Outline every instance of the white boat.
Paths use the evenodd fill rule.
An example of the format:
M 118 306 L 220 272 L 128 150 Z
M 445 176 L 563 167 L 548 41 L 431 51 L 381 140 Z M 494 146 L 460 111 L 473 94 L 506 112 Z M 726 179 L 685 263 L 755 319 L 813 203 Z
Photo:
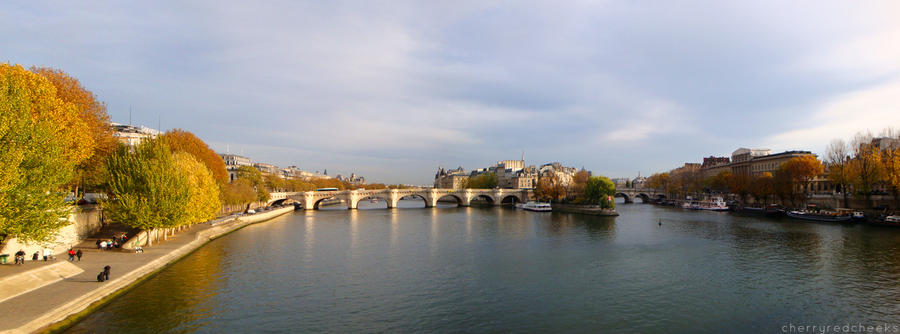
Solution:
M 552 211 L 551 203 L 533 202 L 528 202 L 524 204 L 517 204 L 516 206 L 521 209 L 530 211 L 543 212 L 548 212 Z
M 828 211 L 813 212 L 802 210 L 804 211 L 790 211 L 785 214 L 792 218 L 815 221 L 830 222 L 846 222 L 852 220 L 852 216 L 849 214 L 840 214 L 836 212 L 826 212 Z
M 890 223 L 900 224 L 900 216 L 894 215 L 889 216 L 885 217 L 885 222 Z
M 725 201 L 720 197 L 715 197 L 712 201 L 706 202 L 701 203 L 699 209 L 703 210 L 716 211 L 728 211 L 729 209 Z

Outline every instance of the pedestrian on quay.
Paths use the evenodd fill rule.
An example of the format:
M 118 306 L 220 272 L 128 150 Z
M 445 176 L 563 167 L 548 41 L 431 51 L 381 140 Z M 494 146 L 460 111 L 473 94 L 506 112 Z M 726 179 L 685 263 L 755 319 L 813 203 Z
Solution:
M 39 257 L 39 251 L 37 251 L 33 254 L 32 259 L 34 261 L 38 261 Z
M 107 282 L 110 278 L 109 277 L 111 268 L 112 267 L 108 265 L 104 267 L 104 271 L 103 272 L 105 280 L 107 280 Z
M 48 248 L 44 248 L 43 256 L 43 260 L 46 261 L 50 258 L 52 257 L 52 251 Z
M 68 260 L 69 261 L 74 261 L 74 260 L 76 253 L 74 249 L 70 248 L 67 253 L 69 257 Z
M 81 249 L 80 249 L 76 252 L 76 256 L 78 260 L 79 261 L 80 261 L 83 255 L 83 253 Z
M 15 264 L 24 264 L 26 252 L 25 254 L 24 250 L 20 249 L 16 254 L 15 252 Z
M 100 250 L 106 250 L 107 246 L 107 242 L 104 240 L 102 241 L 100 241 Z
M 101 241 L 102 240 L 98 239 L 96 241 L 96 246 L 98 250 L 102 250 L 101 245 Z

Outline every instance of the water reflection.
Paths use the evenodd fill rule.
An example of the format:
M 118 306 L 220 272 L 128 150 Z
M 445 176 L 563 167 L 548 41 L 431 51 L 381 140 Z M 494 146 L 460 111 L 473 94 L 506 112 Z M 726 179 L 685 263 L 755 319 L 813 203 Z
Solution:
M 100 310 L 75 327 L 72 332 L 146 331 L 151 332 L 549 332 L 672 332 L 776 332 L 785 323 L 897 322 L 900 308 L 896 302 L 900 294 L 900 230 L 871 228 L 866 226 L 819 224 L 631 204 L 618 206 L 621 216 L 614 218 L 558 213 L 535 213 L 499 208 L 440 208 L 298 212 L 282 220 L 256 225 L 216 240 Z

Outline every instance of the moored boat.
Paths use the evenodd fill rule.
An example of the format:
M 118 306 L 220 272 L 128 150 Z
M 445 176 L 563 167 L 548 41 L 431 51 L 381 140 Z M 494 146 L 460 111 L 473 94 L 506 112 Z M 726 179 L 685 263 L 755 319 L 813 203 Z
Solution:
M 550 203 L 535 202 L 531 201 L 533 202 L 529 202 L 522 204 L 517 204 L 516 207 L 525 210 L 529 211 L 542 212 L 549 212 L 553 210 Z
M 724 200 L 720 197 L 715 197 L 712 201 L 702 202 L 698 205 L 700 210 L 716 211 L 726 211 L 730 210 L 728 206 Z
M 775 204 L 770 204 L 765 207 L 743 207 L 738 211 L 747 214 L 753 214 L 771 216 L 777 216 L 784 215 L 784 211 L 779 205 Z
M 785 214 L 792 218 L 804 220 L 827 222 L 846 222 L 851 221 L 853 217 L 848 214 L 840 214 L 832 212 L 821 212 L 799 211 L 790 211 Z
M 884 226 L 889 226 L 900 227 L 900 216 L 896 215 L 890 215 L 886 216 L 882 216 L 868 220 L 869 225 L 870 224 Z

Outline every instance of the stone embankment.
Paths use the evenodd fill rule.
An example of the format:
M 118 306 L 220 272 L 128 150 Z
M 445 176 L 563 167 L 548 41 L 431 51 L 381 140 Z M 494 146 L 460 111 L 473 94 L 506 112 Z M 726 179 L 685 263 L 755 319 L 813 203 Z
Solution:
M 560 212 L 583 214 L 589 215 L 604 216 L 610 216 L 612 217 L 620 215 L 613 209 L 603 209 L 598 206 L 590 205 L 557 204 L 553 203 L 555 204 L 551 204 L 553 211 Z
M 68 262 L 61 258 L 51 262 L 31 261 L 23 266 L 11 266 L 0 272 L 4 274 L 0 282 L 0 291 L 11 291 L 8 295 L 0 296 L 0 314 L 10 315 L 0 325 L 0 333 L 28 333 L 46 330 L 55 324 L 85 315 L 86 311 L 100 306 L 119 291 L 128 287 L 190 253 L 213 239 L 251 224 L 268 220 L 293 211 L 293 207 L 284 207 L 219 223 L 214 226 L 208 223 L 195 225 L 186 231 L 169 237 L 169 241 L 147 248 L 143 254 L 121 251 L 88 252 L 81 262 Z M 102 283 L 96 282 L 95 276 L 106 264 L 113 267 L 110 281 Z
M 102 214 L 102 210 L 96 205 L 71 206 L 68 219 L 71 223 L 58 231 L 56 237 L 53 241 L 45 243 L 29 243 L 13 238 L 9 240 L 5 240 L 0 253 L 9 254 L 12 260 L 12 254 L 22 249 L 29 259 L 33 253 L 38 252 L 42 255 L 44 249 L 50 249 L 51 253 L 56 256 L 60 256 L 66 252 L 70 248 L 80 243 L 101 228 L 102 224 L 101 220 Z

